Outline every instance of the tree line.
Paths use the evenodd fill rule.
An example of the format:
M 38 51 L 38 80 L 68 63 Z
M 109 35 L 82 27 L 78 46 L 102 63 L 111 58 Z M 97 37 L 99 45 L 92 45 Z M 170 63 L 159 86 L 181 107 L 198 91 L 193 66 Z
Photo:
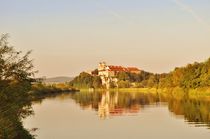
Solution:
M 80 73 L 80 75 L 76 77 L 69 83 L 71 87 L 72 86 L 74 88 L 101 88 L 103 87 L 102 84 L 101 78 L 99 76 L 90 74 L 85 72 L 81 72 L 83 73 Z
M 175 87 L 188 88 L 193 88 L 193 89 L 205 87 L 210 87 L 210 58 L 204 62 L 199 62 L 201 63 L 196 62 L 192 64 L 188 64 L 187 66 L 183 67 L 176 68 L 171 72 L 161 77 L 163 78 L 159 78 L 159 84 L 157 84 L 161 87 Z
M 118 72 L 115 77 L 119 80 L 118 81 L 117 83 L 119 88 L 131 88 L 129 87 L 138 88 L 169 88 L 178 87 L 186 89 L 193 88 L 193 89 L 205 87 L 210 87 L 210 58 L 204 62 L 200 62 L 200 63 L 196 62 L 192 64 L 188 64 L 187 66 L 183 67 L 177 67 L 172 71 L 168 73 L 156 74 L 144 71 L 142 71 L 139 74 L 127 72 Z M 72 81 L 70 83 L 71 86 L 78 88 L 103 88 L 101 80 L 99 76 L 97 76 L 97 70 L 94 70 L 92 74 L 90 74 L 83 72 Z M 112 88 L 117 87 L 114 83 L 110 83 Z

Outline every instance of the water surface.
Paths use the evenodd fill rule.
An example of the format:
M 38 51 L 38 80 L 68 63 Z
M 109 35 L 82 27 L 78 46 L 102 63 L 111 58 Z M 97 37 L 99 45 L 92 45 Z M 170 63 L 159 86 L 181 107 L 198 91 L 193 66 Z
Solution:
M 129 139 L 127 138 L 134 139 L 144 138 L 151 139 L 178 139 L 182 138 L 191 139 L 196 139 L 200 138 L 205 139 L 210 139 L 210 101 L 185 98 L 175 98 L 172 96 L 167 96 L 159 94 L 131 93 L 107 92 L 78 92 L 73 94 L 62 94 L 55 97 L 50 97 L 45 99 L 41 102 L 35 102 L 32 106 L 36 115 L 24 119 L 24 125 L 27 129 L 38 128 L 35 132 L 37 139 L 105 139 L 110 138 Z

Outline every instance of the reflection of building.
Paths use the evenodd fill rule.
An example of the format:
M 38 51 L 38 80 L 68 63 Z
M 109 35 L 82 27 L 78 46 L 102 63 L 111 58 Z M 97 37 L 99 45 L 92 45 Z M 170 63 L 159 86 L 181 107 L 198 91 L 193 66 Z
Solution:
M 137 105 L 132 105 L 131 107 L 127 108 L 118 106 L 118 92 L 116 92 L 115 91 L 114 96 L 111 97 L 109 91 L 106 91 L 106 92 L 102 94 L 102 98 L 101 101 L 98 106 L 98 114 L 101 119 L 104 119 L 111 116 L 120 116 L 125 114 L 129 114 L 132 115 L 139 112 L 140 110 L 140 106 L 136 104 Z
M 102 84 L 107 85 L 111 82 L 117 83 L 115 82 L 117 82 L 117 78 L 114 77 L 118 74 L 116 73 L 123 72 L 127 72 L 139 74 L 142 71 L 135 67 L 124 67 L 120 66 L 106 65 L 106 63 L 105 62 L 101 62 L 100 64 L 99 62 L 98 71 L 98 75 L 100 76 L 102 80 Z
M 104 93 L 102 96 L 100 104 L 99 102 L 98 111 L 99 116 L 101 119 L 105 119 L 104 118 L 109 116 L 109 110 L 110 96 L 109 92 Z
M 110 109 L 110 115 L 113 116 L 118 116 L 126 114 L 130 114 L 131 115 L 139 112 L 140 110 L 140 109 L 139 105 L 135 105 L 129 108 L 124 108 L 115 106 L 113 109 Z

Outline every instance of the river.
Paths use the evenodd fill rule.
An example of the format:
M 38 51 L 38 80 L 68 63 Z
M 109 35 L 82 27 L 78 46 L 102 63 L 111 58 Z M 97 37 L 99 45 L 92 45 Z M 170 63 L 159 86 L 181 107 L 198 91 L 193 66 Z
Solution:
M 179 98 L 162 94 L 139 93 L 113 92 L 77 92 L 75 93 L 66 93 L 51 97 L 46 98 L 39 102 L 34 102 L 32 106 L 35 114 L 23 120 L 24 127 L 28 129 L 37 128 L 39 129 L 32 133 L 35 134 L 37 139 L 138 139 L 142 138 L 147 139 L 210 139 L 210 101 L 186 98 Z

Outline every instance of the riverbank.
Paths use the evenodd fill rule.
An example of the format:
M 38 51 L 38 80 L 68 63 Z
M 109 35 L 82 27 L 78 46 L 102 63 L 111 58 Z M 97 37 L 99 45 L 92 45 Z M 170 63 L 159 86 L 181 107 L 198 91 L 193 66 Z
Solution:
M 188 96 L 190 98 L 198 98 L 209 99 L 210 97 L 210 88 L 206 87 L 207 88 L 188 89 L 184 89 L 179 87 L 169 88 L 112 88 L 108 89 L 98 88 L 95 89 L 91 88 L 86 88 L 76 89 L 64 84 L 56 85 L 49 85 L 41 84 L 37 84 L 32 86 L 32 91 L 30 92 L 32 97 L 32 100 L 41 99 L 48 96 L 52 95 L 56 95 L 60 93 L 69 92 L 67 93 L 74 92 L 79 92 L 77 91 L 84 92 L 103 92 L 107 91 L 114 92 L 118 92 L 137 93 L 151 93 L 175 96 L 176 97 L 180 97 L 180 98 Z
M 71 92 L 75 92 L 80 90 L 75 89 L 63 84 L 61 85 L 51 85 L 39 84 L 35 84 L 34 86 L 33 84 L 31 91 L 30 90 L 31 100 L 33 101 L 38 99 L 42 99 L 46 97 L 51 95 L 55 95 L 66 92 L 70 93 Z
M 94 92 L 92 91 L 101 92 L 107 91 L 114 92 L 132 92 L 149 93 L 157 93 L 168 94 L 176 96 L 185 96 L 187 95 L 192 98 L 195 97 L 210 97 L 210 88 L 206 87 L 207 88 L 188 89 L 184 89 L 179 87 L 175 87 L 173 88 L 142 88 L 111 88 L 107 90 L 108 89 L 83 89 L 78 89 L 82 92 Z
M 82 89 L 78 89 L 82 92 L 88 92 L 86 91 L 91 92 L 95 91 L 98 92 L 110 91 L 114 91 L 117 92 L 115 91 L 122 92 L 155 92 L 158 90 L 155 88 L 115 88 L 105 89 L 99 88 L 95 89 L 91 88 L 92 89 L 84 88 L 80 88 Z

